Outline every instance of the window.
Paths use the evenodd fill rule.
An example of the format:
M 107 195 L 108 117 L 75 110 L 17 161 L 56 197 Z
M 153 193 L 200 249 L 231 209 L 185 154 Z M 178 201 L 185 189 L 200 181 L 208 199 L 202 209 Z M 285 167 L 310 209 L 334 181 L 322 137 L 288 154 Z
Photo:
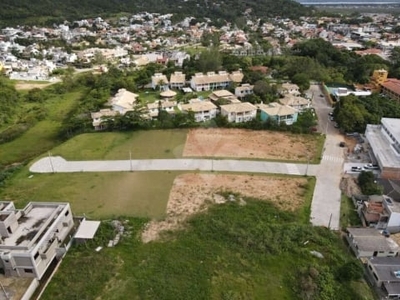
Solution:
M 34 256 L 35 261 L 39 256 L 39 253 L 37 251 L 35 255 Z
M 67 210 L 67 213 L 66 211 L 65 216 L 68 216 L 69 214 L 69 210 Z
M 373 272 L 374 279 L 375 278 L 378 282 L 378 278 L 375 272 Z
M 27 273 L 33 273 L 33 270 L 31 269 L 24 269 L 24 272 Z

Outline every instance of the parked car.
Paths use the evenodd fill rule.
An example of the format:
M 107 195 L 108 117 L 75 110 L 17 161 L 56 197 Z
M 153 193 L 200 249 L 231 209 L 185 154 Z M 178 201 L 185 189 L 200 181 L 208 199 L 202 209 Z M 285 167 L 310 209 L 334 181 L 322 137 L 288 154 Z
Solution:
M 330 121 L 334 121 L 334 120 L 333 116 L 330 116 L 329 119 Z
M 365 165 L 364 164 L 364 169 L 371 170 L 378 170 L 379 168 L 380 167 L 376 164 L 372 164 L 370 163 Z
M 351 167 L 351 171 L 354 172 L 360 172 L 366 170 L 362 167 L 361 167 L 353 166 L 355 167 Z
M 332 116 L 333 116 L 333 112 L 331 112 L 327 115 Z
M 336 128 L 340 128 L 339 127 L 338 123 L 334 123 L 334 127 Z

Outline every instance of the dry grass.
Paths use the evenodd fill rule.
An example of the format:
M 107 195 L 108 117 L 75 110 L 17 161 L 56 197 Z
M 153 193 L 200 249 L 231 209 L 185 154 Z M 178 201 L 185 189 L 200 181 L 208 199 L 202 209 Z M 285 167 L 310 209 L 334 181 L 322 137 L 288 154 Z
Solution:
M 312 162 L 318 154 L 318 141 L 313 135 L 303 135 L 279 132 L 267 131 L 257 131 L 237 129 L 191 129 L 188 134 L 187 139 L 183 153 L 183 156 L 190 157 L 222 157 L 245 158 L 280 160 L 292 160 L 296 161 L 301 160 L 306 161 L 308 156 Z
M 209 203 L 222 203 L 227 200 L 221 195 L 225 192 L 233 193 L 237 193 L 245 197 L 249 197 L 271 201 L 279 208 L 283 210 L 294 211 L 303 206 L 304 202 L 304 192 L 307 182 L 307 178 L 274 177 L 255 175 L 239 175 L 217 174 L 184 174 L 179 176 L 175 179 L 171 190 L 167 207 L 167 217 L 162 221 L 151 221 L 147 226 L 142 235 L 142 241 L 147 242 L 158 239 L 162 231 L 179 229 L 184 221 L 190 216 L 196 213 L 206 210 Z M 244 205 L 243 199 L 235 199 Z

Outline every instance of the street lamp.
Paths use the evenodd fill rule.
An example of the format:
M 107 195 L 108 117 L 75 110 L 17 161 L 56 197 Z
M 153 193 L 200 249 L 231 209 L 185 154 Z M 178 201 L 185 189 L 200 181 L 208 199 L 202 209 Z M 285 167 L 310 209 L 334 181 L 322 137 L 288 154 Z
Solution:
M 130 168 L 131 173 L 133 171 L 132 162 L 132 153 L 130 149 L 129 153 L 130 167 Z

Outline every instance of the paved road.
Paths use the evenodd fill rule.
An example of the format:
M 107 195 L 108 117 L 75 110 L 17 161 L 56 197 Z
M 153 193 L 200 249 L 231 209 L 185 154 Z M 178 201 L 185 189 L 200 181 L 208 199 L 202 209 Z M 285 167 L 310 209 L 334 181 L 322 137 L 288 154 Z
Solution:
M 211 159 L 158 159 L 103 161 L 67 161 L 60 157 L 46 157 L 36 162 L 30 167 L 30 171 L 36 173 L 69 172 L 96 172 L 119 171 L 145 171 L 180 170 L 185 171 L 190 170 L 265 173 L 300 175 L 311 175 L 317 177 L 311 208 L 311 222 L 315 225 L 328 227 L 332 229 L 339 229 L 341 193 L 339 186 L 343 171 L 344 149 L 338 146 L 343 139 L 328 117 L 328 113 L 333 110 L 324 98 L 320 96 L 321 92 L 318 86 L 314 85 L 309 90 L 314 96 L 313 104 L 319 119 L 318 130 L 327 136 L 320 165 L 314 165 L 287 163 L 243 160 Z
M 264 173 L 289 174 L 294 175 L 308 175 L 315 176 L 317 172 L 318 166 L 314 165 L 287 163 L 256 161 L 243 160 L 189 159 L 155 159 L 133 160 L 93 161 L 68 161 L 58 156 L 52 157 L 45 157 L 36 162 L 30 167 L 30 171 L 34 173 L 46 173 L 87 172 L 99 172 L 122 171 L 155 171 L 172 170 L 176 171 L 183 170 L 216 171 L 239 172 Z
M 311 220 L 312 224 L 330 227 L 332 229 L 339 229 L 341 195 L 341 191 L 339 186 L 343 171 L 344 155 L 344 148 L 340 148 L 339 143 L 344 139 L 333 125 L 333 122 L 329 121 L 328 113 L 333 110 L 327 103 L 326 99 L 320 96 L 321 92 L 318 86 L 314 85 L 309 89 L 314 93 L 313 105 L 316 111 L 319 121 L 318 130 L 326 135 L 326 141 L 324 147 L 323 156 L 320 164 L 317 169 L 316 178 L 317 178 L 311 208 Z

